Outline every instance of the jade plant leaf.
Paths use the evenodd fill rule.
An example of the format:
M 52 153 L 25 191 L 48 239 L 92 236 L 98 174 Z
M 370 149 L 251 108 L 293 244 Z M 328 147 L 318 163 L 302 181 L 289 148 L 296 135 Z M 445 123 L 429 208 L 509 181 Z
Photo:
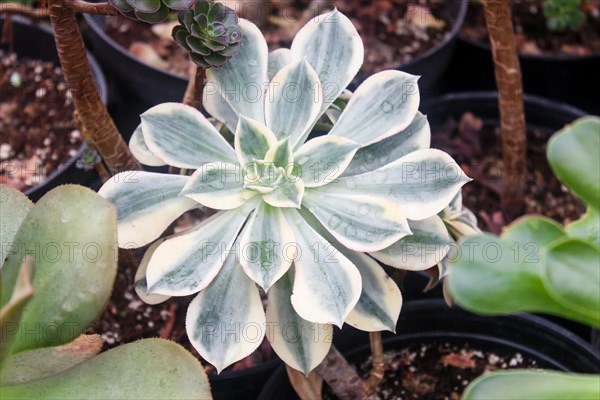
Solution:
M 0 185 L 0 215 L 3 215 L 0 219 L 0 244 L 0 269 L 4 263 L 7 255 L 8 255 L 9 249 L 18 230 L 24 220 L 33 207 L 33 203 L 20 191 L 13 188 L 7 185 Z
M 554 400 L 558 399 L 583 400 L 600 399 L 600 375 L 589 375 L 544 371 L 517 370 L 509 371 L 496 371 L 480 377 L 469 385 L 463 395 L 462 400 L 521 400 L 525 399 L 540 400 Z
M 568 235 L 572 237 L 577 237 L 595 244 L 596 246 L 600 248 L 600 212 L 588 206 L 586 213 L 579 219 L 568 224 L 565 229 Z
M 113 205 L 89 189 L 73 185 L 65 185 L 48 192 L 34 207 L 25 219 L 14 238 L 15 248 L 9 255 L 4 268 L 0 271 L 2 290 L 2 305 L 6 305 L 12 295 L 18 271 L 25 255 L 31 256 L 36 268 L 33 284 L 36 294 L 24 310 L 18 329 L 20 340 L 14 343 L 13 354 L 21 351 L 67 343 L 79 336 L 100 313 L 109 297 L 116 273 L 117 259 L 116 232 L 116 210 Z
M 61 373 L 43 379 L 16 385 L 2 387 L 2 397 L 13 399 L 112 399 L 138 399 L 142 400 L 157 399 L 192 399 L 205 400 L 211 398 L 208 380 L 201 364 L 189 353 L 176 343 L 160 339 L 145 339 L 112 349 Z
M 547 155 L 550 166 L 560 181 L 564 184 L 576 195 L 596 210 L 600 212 L 600 156 L 600 117 L 583 117 L 555 134 L 548 142 Z
M 44 348 L 26 351 L 12 356 L 8 359 L 0 377 L 0 386 L 14 385 L 45 378 L 65 371 L 97 355 L 101 351 L 103 343 L 100 335 L 81 335 L 73 341 L 64 345 Z

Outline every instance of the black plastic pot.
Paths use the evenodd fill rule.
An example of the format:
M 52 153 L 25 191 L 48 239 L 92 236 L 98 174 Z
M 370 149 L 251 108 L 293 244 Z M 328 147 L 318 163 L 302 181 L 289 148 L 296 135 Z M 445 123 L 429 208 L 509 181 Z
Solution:
M 597 77 L 600 70 L 600 54 L 586 56 L 550 55 L 529 55 L 521 54 L 519 58 L 522 72 L 524 92 L 560 100 L 575 105 L 595 114 L 600 114 L 600 81 Z M 494 74 L 494 67 L 489 43 L 474 40 L 458 34 L 458 41 L 454 59 L 449 75 L 450 90 L 495 90 L 496 86 Z
M 453 23 L 452 29 L 446 39 L 422 54 L 412 60 L 407 64 L 398 66 L 397 69 L 416 75 L 420 75 L 419 86 L 420 94 L 425 95 L 439 94 L 446 87 L 440 80 L 450 65 L 454 55 L 458 34 L 463 24 L 467 12 L 468 0 L 448 0 L 446 3 L 446 14 Z M 355 88 L 369 76 L 360 72 L 349 87 Z
M 256 366 L 237 371 L 229 372 L 224 372 L 218 375 L 214 374 L 209 375 L 211 390 L 214 400 L 227 400 L 256 399 L 267 381 L 273 373 L 281 364 L 280 359 L 275 359 Z
M 457 307 L 449 308 L 440 300 L 425 300 L 404 304 L 397 326 L 398 335 L 384 334 L 384 349 L 400 349 L 414 343 L 432 342 L 456 344 L 462 344 L 466 342 L 483 350 L 519 352 L 525 357 L 536 359 L 541 368 L 580 373 L 600 373 L 600 355 L 587 344 L 571 332 L 540 317 L 526 314 L 497 317 L 485 317 L 473 314 Z M 288 380 L 285 368 L 279 367 L 269 380 L 260 395 L 258 400 L 298 399 Z M 366 358 L 369 354 L 368 337 L 366 333 L 344 327 L 344 331 L 348 330 L 343 343 L 339 343 L 334 336 L 334 344 L 350 359 Z
M 117 85 L 123 87 L 138 102 L 142 103 L 146 109 L 154 105 L 166 102 L 180 102 L 185 92 L 188 79 L 165 70 L 157 68 L 142 62 L 119 44 L 104 31 L 105 16 L 84 14 L 85 19 L 90 27 L 90 38 L 94 53 L 105 71 L 115 80 Z
M 54 62 L 56 65 L 60 65 L 53 34 L 51 29 L 45 25 L 36 24 L 24 19 L 13 17 L 13 50 L 22 58 L 31 58 Z M 42 197 L 46 192 L 59 185 L 69 183 L 80 184 L 86 186 L 92 186 L 99 177 L 94 169 L 85 169 L 79 161 L 88 149 L 85 141 L 80 147 L 75 155 L 68 160 L 62 167 L 52 172 L 43 181 L 24 192 L 29 198 L 35 201 Z M 88 59 L 102 100 L 106 105 L 107 97 L 107 88 L 105 78 L 100 68 L 92 55 L 88 53 Z M 0 49 L 7 50 L 9 44 L 2 43 Z M 0 31 L 5 21 L 0 17 Z

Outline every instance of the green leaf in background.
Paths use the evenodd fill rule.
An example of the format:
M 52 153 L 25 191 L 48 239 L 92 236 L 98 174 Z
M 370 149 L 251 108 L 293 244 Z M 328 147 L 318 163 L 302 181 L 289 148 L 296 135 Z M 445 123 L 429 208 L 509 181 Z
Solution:
M 596 210 L 600 211 L 600 156 L 600 117 L 583 117 L 554 135 L 548 143 L 547 154 L 549 163 L 559 180 L 569 188 L 576 195 Z
M 594 246 L 578 239 L 564 239 L 553 244 L 549 249 L 546 256 L 544 273 L 545 277 L 544 282 L 549 293 L 556 301 L 571 309 L 575 310 L 582 315 L 586 315 L 593 326 L 600 327 L 600 250 Z
M 116 226 L 116 210 L 114 206 L 91 190 L 80 186 L 65 185 L 48 192 L 34 207 L 24 220 L 14 239 L 15 245 L 8 256 L 5 266 L 0 272 L 2 293 L 2 305 L 6 305 L 13 293 L 19 268 L 25 256 L 29 254 L 36 266 L 36 273 L 32 283 L 36 294 L 24 310 L 17 334 L 20 340 L 14 343 L 13 354 L 21 351 L 67 343 L 81 334 L 98 316 L 109 298 L 116 273 L 117 261 Z
M 168 399 L 211 399 L 209 383 L 202 365 L 189 353 L 176 343 L 160 339 L 145 339 L 132 343 L 126 344 L 101 354 L 66 371 L 43 379 L 13 386 L 3 386 L 1 390 L 3 399 L 123 399 L 163 400 Z
M 559 400 L 594 400 L 600 398 L 600 375 L 586 375 L 580 374 L 576 375 L 567 373 L 526 370 L 510 370 L 493 372 L 480 377 L 470 384 L 463 395 L 462 400 Z
M 566 231 L 569 236 L 580 238 L 595 244 L 596 246 L 600 248 L 600 212 L 588 207 L 587 212 L 580 219 L 573 222 L 566 226 Z
M 0 185 L 0 244 L 0 269 L 3 265 L 13 239 L 22 223 L 33 207 L 33 203 L 21 192 L 7 185 Z

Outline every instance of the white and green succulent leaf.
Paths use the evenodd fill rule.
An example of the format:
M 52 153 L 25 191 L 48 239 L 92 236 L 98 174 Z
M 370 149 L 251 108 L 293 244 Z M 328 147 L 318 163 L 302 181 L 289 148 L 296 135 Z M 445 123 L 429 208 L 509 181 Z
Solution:
M 130 143 L 143 162 L 196 170 L 191 176 L 139 173 L 131 186 L 120 178 L 106 183 L 100 192 L 119 207 L 119 244 L 130 242 L 143 246 L 158 238 L 171 222 L 195 205 L 220 210 L 215 216 L 185 234 L 172 237 L 149 249 L 135 281 L 142 298 L 154 304 L 171 296 L 184 296 L 199 292 L 188 313 L 188 334 L 200 354 L 221 370 L 252 349 L 255 343 L 231 342 L 232 350 L 221 342 L 200 340 L 197 326 L 202 318 L 225 323 L 258 321 L 263 310 L 233 309 L 232 303 L 258 308 L 256 284 L 268 293 L 267 321 L 293 323 L 301 333 L 317 329 L 328 331 L 347 322 L 363 330 L 395 329 L 402 295 L 375 260 L 365 253 L 377 253 L 413 235 L 412 227 L 434 218 L 437 223 L 427 235 L 435 235 L 438 244 L 450 236 L 438 214 L 444 210 L 469 179 L 447 153 L 430 149 L 430 129 L 425 116 L 419 113 L 418 77 L 399 71 L 384 71 L 366 80 L 353 94 L 345 90 L 363 63 L 364 49 L 358 33 L 348 18 L 336 10 L 315 18 L 299 31 L 290 48 L 268 53 L 266 41 L 257 27 L 244 19 L 238 24 L 243 34 L 238 55 L 221 67 L 208 69 L 203 101 L 206 111 L 235 135 L 231 147 L 199 110 L 172 103 L 158 105 L 142 115 L 141 130 Z M 292 344 L 281 338 L 285 331 L 264 329 L 276 352 L 291 366 L 308 374 L 324 357 L 329 346 L 304 339 Z M 239 287 L 238 292 L 223 296 L 233 282 Z M 213 313 L 222 309 L 228 320 Z M 310 138 L 317 131 L 328 135 Z M 419 263 L 408 269 L 423 269 Z

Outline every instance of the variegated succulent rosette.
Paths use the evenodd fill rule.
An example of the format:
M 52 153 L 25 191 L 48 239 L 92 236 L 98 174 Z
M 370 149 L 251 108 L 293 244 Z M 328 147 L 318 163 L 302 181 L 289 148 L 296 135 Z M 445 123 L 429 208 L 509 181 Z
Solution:
M 437 265 L 446 255 L 452 238 L 445 224 L 460 225 L 463 214 L 459 190 L 469 179 L 448 154 L 430 148 L 430 132 L 426 117 L 419 113 L 418 77 L 394 70 L 377 73 L 362 83 L 353 94 L 342 93 L 363 64 L 364 48 L 356 29 L 346 17 L 335 10 L 314 19 L 299 31 L 290 48 L 268 53 L 266 41 L 256 26 L 242 19 L 239 24 L 243 34 L 238 55 L 219 68 L 208 70 L 203 104 L 206 111 L 236 134 L 233 148 L 207 118 L 191 107 L 173 103 L 161 104 L 145 112 L 129 146 L 142 163 L 153 166 L 166 165 L 196 171 L 190 176 L 143 172 L 119 174 L 103 186 L 100 193 L 118 206 L 119 244 L 126 247 L 150 245 L 135 279 L 139 295 L 151 305 L 172 297 L 198 293 L 187 311 L 187 332 L 194 347 L 219 371 L 253 352 L 266 335 L 276 353 L 292 368 L 308 373 L 322 361 L 331 346 L 332 324 L 341 327 L 344 322 L 366 331 L 394 330 L 402 302 L 400 291 L 375 259 L 399 268 L 419 270 Z M 202 205 L 220 211 L 197 226 L 168 238 L 157 239 L 180 214 Z M 306 140 L 321 120 L 332 126 L 325 135 Z M 265 313 L 258 286 L 269 295 Z M 434 257 L 426 256 L 425 245 L 435 246 Z

